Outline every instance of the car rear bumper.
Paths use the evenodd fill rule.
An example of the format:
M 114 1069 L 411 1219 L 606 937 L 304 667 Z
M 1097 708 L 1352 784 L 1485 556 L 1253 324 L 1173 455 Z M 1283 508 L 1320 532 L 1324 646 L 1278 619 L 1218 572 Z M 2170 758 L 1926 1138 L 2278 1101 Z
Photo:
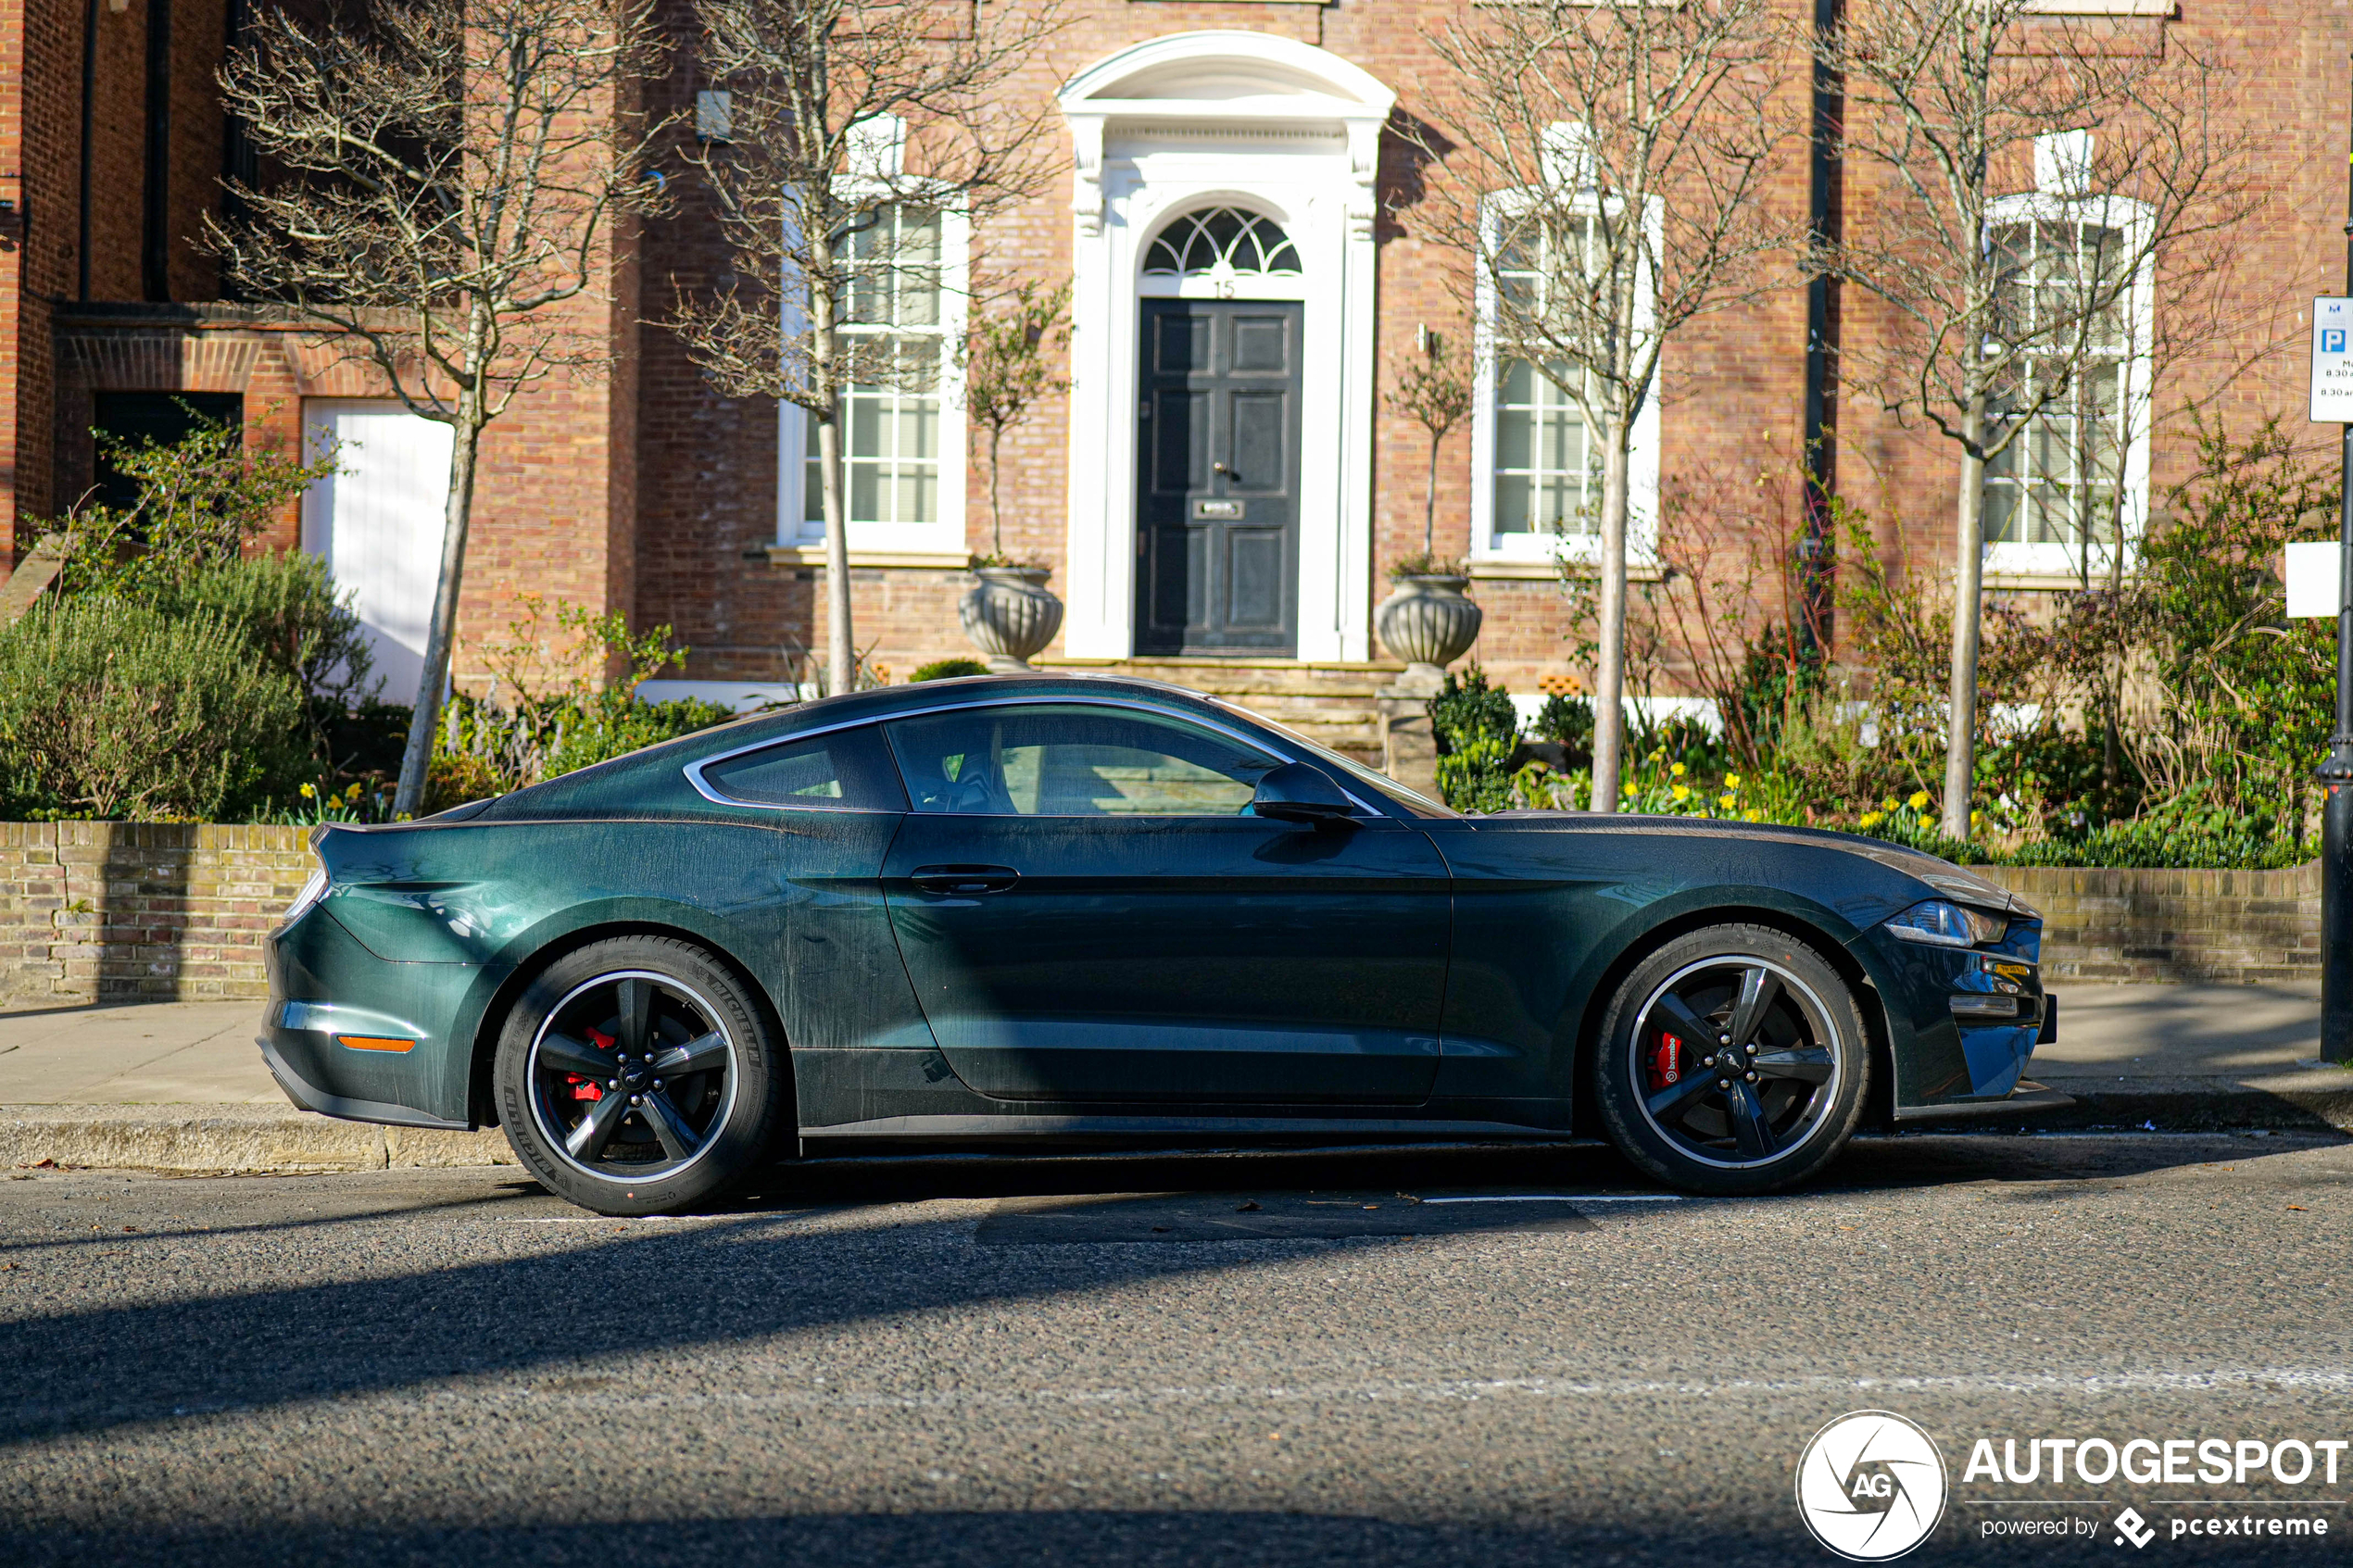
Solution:
M 442 1130 L 471 1131 L 470 1123 L 439 1119 L 407 1106 L 334 1095 L 307 1081 L 287 1060 L 267 1034 L 256 1039 L 274 1080 L 296 1107 L 344 1120 Z M 279 1010 L 271 1009 L 273 1018 Z

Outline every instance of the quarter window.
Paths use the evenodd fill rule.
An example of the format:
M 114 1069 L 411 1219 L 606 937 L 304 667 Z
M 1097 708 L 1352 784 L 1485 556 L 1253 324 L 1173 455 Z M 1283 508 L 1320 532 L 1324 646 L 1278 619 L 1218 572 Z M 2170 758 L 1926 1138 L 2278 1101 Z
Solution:
M 1281 759 L 1205 729 L 1153 715 L 1074 705 L 968 709 L 886 726 L 915 811 L 958 814 L 1083 817 L 1234 817 L 1248 814 L 1259 778 Z
M 701 777 L 711 791 L 741 804 L 769 807 L 903 811 L 908 808 L 896 773 L 872 729 L 862 728 L 773 746 L 704 765 Z

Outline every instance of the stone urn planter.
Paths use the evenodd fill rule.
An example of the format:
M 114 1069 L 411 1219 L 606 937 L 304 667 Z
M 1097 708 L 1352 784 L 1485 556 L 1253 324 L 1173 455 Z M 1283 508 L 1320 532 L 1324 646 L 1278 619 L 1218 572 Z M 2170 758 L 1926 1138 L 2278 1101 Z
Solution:
M 984 656 L 991 672 L 1018 673 L 1030 671 L 1029 659 L 1050 644 L 1063 621 L 1063 603 L 1044 586 L 1050 571 L 1038 567 L 999 566 L 974 569 L 975 584 L 960 601 L 960 618 L 964 634 Z
M 1483 619 L 1481 608 L 1464 594 L 1469 578 L 1454 574 L 1415 574 L 1398 578 L 1395 591 L 1375 608 L 1376 626 L 1380 642 L 1390 652 L 1409 664 L 1401 686 L 1426 686 L 1436 692 L 1445 665 L 1463 656 L 1476 640 Z

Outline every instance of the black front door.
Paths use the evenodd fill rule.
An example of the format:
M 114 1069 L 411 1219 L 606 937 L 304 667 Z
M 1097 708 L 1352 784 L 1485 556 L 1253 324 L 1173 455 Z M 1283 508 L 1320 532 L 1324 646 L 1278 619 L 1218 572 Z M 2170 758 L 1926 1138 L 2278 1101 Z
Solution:
M 1299 447 L 1302 306 L 1297 303 L 1149 299 L 1142 301 L 1139 418 L 1138 653 L 1295 653 L 1297 640 Z

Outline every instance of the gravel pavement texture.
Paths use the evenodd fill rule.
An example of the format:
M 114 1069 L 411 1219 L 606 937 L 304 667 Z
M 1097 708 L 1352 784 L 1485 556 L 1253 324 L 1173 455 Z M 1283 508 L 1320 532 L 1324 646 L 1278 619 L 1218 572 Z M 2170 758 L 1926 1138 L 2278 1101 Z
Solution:
M 0 1182 L 0 1534 L 12 1564 L 1311 1564 L 1825 1563 L 1792 1499 L 1797 1455 L 1827 1420 L 1873 1406 L 1916 1420 L 1941 1444 L 1955 1492 L 1937 1534 L 1906 1562 L 2334 1561 L 2353 1533 L 2353 1461 L 2329 1485 L 1965 1485 L 1961 1466 L 1977 1437 L 2353 1438 L 2353 1319 L 2342 1311 L 2353 1143 L 2293 1135 L 1865 1139 L 1815 1188 L 1766 1201 L 1671 1199 L 1600 1149 L 849 1161 L 785 1168 L 740 1203 L 683 1220 L 621 1222 L 583 1216 L 508 1169 L 409 1170 L 237 1179 L 38 1171 Z M 2129 1503 L 2161 1529 L 2188 1517 L 2326 1519 L 2326 1538 L 2114 1543 L 2105 1522 Z M 2096 1537 L 1989 1537 L 1988 1521 L 2081 1516 Z

